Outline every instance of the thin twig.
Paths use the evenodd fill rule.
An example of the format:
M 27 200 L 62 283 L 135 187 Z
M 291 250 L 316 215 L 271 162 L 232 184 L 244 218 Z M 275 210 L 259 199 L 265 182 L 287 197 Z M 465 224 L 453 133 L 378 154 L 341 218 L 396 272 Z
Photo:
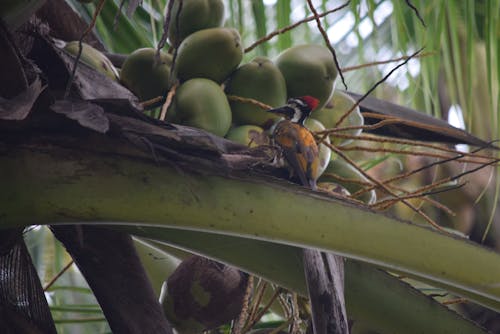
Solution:
M 359 172 L 368 179 L 380 187 L 384 191 L 390 195 L 398 198 L 397 194 L 396 194 L 384 184 L 379 181 L 367 173 L 361 168 L 345 154 L 339 149 L 333 145 L 326 142 L 322 142 L 337 154 L 349 164 L 352 166 Z M 447 232 L 443 228 L 436 223 L 427 215 L 420 209 L 416 207 L 406 200 L 402 198 L 401 202 L 417 213 L 421 216 L 431 225 L 442 232 Z
M 410 0 L 406 0 L 406 4 L 414 11 L 417 17 L 425 28 L 426 28 L 426 25 L 417 8 L 412 4 Z
M 418 156 L 422 156 L 443 159 L 455 158 L 445 155 L 441 154 L 422 151 L 394 149 L 390 148 L 372 147 L 354 145 L 352 146 L 339 147 L 340 150 L 345 151 L 353 151 L 374 152 L 391 153 L 396 154 Z M 488 159 L 489 161 L 483 161 L 472 159 L 464 158 L 455 159 L 457 162 L 464 163 L 483 164 L 489 162 L 493 159 Z
M 420 172 L 428 169 L 434 166 L 457 160 L 463 157 L 463 153 L 459 153 L 457 156 L 446 159 L 433 162 L 416 169 L 412 170 L 400 175 L 392 177 L 381 182 L 384 184 L 387 184 L 403 179 Z M 356 197 L 363 193 L 371 190 L 377 188 L 376 184 L 369 187 L 359 191 L 352 195 Z M 479 148 L 472 152 L 476 152 L 481 150 L 484 148 Z
M 301 24 L 309 22 L 315 20 L 316 16 L 313 15 L 299 21 L 289 26 L 276 30 L 254 42 L 249 47 L 245 48 L 244 52 L 247 53 L 249 52 L 259 45 L 267 41 L 280 34 L 282 34 L 293 29 Z M 340 6 L 334 9 L 330 10 L 318 15 L 319 18 L 323 17 L 340 10 L 344 8 L 349 5 L 349 0 L 347 2 Z
M 496 159 L 492 161 L 482 165 L 458 174 L 441 180 L 441 181 L 435 183 L 441 184 L 454 181 L 466 175 L 471 174 L 475 172 L 497 163 L 500 162 L 500 159 Z M 429 187 L 432 185 L 430 185 L 422 188 L 426 191 L 428 189 L 433 189 Z
M 433 162 L 418 168 L 396 176 L 387 179 L 382 181 L 383 184 L 387 184 L 407 178 L 412 175 L 416 174 L 423 171 L 438 165 L 441 165 L 448 162 L 455 161 L 463 157 L 464 155 L 460 154 L 456 156 L 446 159 Z M 354 197 L 360 196 L 364 193 L 377 188 L 376 184 L 369 187 L 361 190 L 360 190 L 353 194 Z
M 440 151 L 457 154 L 461 156 L 448 157 L 448 156 L 441 155 L 438 157 L 443 157 L 447 159 L 457 160 L 463 162 L 483 163 L 491 161 L 493 158 L 489 156 L 481 155 L 477 155 L 473 153 L 463 152 L 452 149 L 442 146 L 421 142 L 415 142 L 408 140 L 365 135 L 331 134 L 331 136 L 339 138 L 358 140 L 365 141 L 370 141 L 384 144 L 394 144 L 411 145 L 417 147 L 424 147 L 433 149 Z M 379 152 L 399 153 L 408 154 L 407 151 L 398 151 L 394 149 L 365 147 L 363 146 L 347 146 L 340 148 L 345 151 L 364 150 L 371 152 Z M 468 157 L 487 160 L 485 161 L 461 159 L 466 156 Z M 325 131 L 314 132 L 315 139 L 320 135 L 324 135 Z M 423 155 L 429 156 L 433 153 L 420 154 Z M 323 142 L 323 136 L 317 142 Z M 480 148 L 485 149 L 486 147 Z
M 80 59 L 82 54 L 83 48 L 83 40 L 94 27 L 98 16 L 102 10 L 103 6 L 104 6 L 105 0 L 100 0 L 97 6 L 91 21 L 80 37 L 78 45 L 79 45 L 78 52 L 74 62 L 71 74 L 66 86 L 64 96 L 65 100 L 69 95 L 74 79 L 78 65 Z
M 170 21 L 171 19 L 171 13 L 173 5 L 175 0 L 169 0 L 167 7 L 165 20 L 164 23 L 163 28 L 163 32 L 159 42 L 158 42 L 156 55 L 157 59 L 159 59 L 160 51 L 165 45 L 168 37 Z
M 500 159 L 495 159 L 495 160 L 472 169 L 458 174 L 454 176 L 445 178 L 438 181 L 436 181 L 428 185 L 421 187 L 413 192 L 411 193 L 414 194 L 418 194 L 421 196 L 425 196 L 429 194 L 432 194 L 431 190 L 436 188 L 441 185 L 447 183 L 454 181 L 468 174 L 474 173 L 475 172 L 484 168 L 500 161 Z M 372 205 L 377 206 L 379 202 Z
M 274 108 L 271 106 L 254 99 L 250 98 L 246 98 L 238 96 L 232 95 L 227 95 L 227 99 L 230 101 L 234 101 L 243 103 L 250 104 L 254 105 L 264 110 L 268 110 Z
M 435 206 L 436 208 L 441 210 L 445 212 L 449 215 L 452 216 L 456 216 L 456 213 L 451 209 L 442 203 L 441 203 L 438 201 L 429 197 L 424 197 L 423 199 L 429 203 L 431 205 Z
M 263 315 L 267 312 L 274 302 L 278 297 L 280 293 L 280 289 L 276 289 L 274 293 L 268 302 L 256 315 L 247 325 L 243 328 L 242 333 L 245 333 L 252 328 Z
M 292 328 L 290 331 L 291 334 L 295 334 L 300 333 L 300 318 L 298 300 L 298 296 L 296 292 L 292 292 Z
M 310 9 L 313 14 L 317 24 L 318 28 L 324 39 L 327 47 L 330 51 L 333 57 L 335 64 L 336 67 L 341 78 L 343 84 L 346 90 L 348 89 L 346 82 L 338 61 L 336 53 L 329 40 L 328 34 L 327 34 L 322 25 L 321 20 L 317 11 L 312 3 L 312 0 L 307 0 Z
M 454 190 L 456 190 L 464 187 L 468 182 L 464 182 L 464 183 L 459 184 L 446 187 L 447 188 L 439 188 L 435 190 L 433 190 L 427 191 L 422 193 L 422 196 L 429 196 L 447 192 Z
M 398 58 L 395 58 L 383 61 L 377 61 L 364 64 L 347 67 L 341 68 L 344 73 L 351 71 L 358 70 L 362 68 L 370 67 L 380 65 L 386 64 L 403 60 L 408 59 L 410 56 L 405 55 Z M 421 58 L 437 54 L 437 52 L 426 52 L 414 57 L 415 58 Z
M 455 216 L 456 214 L 449 208 L 443 204 L 429 197 L 428 196 L 434 193 L 430 192 L 427 192 L 429 193 L 424 193 L 420 195 L 424 197 L 420 197 L 421 200 L 427 202 L 431 205 L 445 212 L 451 216 Z M 410 194 L 410 191 L 406 190 L 401 187 L 393 186 L 395 185 L 390 185 L 391 188 L 402 192 L 406 194 Z M 451 190 L 453 190 L 451 188 L 447 190 Z M 442 190 L 442 191 L 446 191 L 446 190 Z
M 320 131 L 316 132 L 316 133 L 320 134 L 327 133 L 333 134 L 339 132 L 354 130 L 366 130 L 368 131 L 377 129 L 387 125 L 395 124 L 399 124 L 401 120 L 397 119 L 391 119 L 393 118 L 389 119 L 383 120 L 375 124 L 369 125 L 358 125 L 339 127 L 341 126 L 336 126 L 333 128 Z
M 383 210 L 384 210 L 389 207 L 403 199 L 412 199 L 419 198 L 423 200 L 426 196 L 428 196 L 432 194 L 436 194 L 440 192 L 444 192 L 448 191 L 455 190 L 464 186 L 464 184 L 460 184 L 455 187 L 439 190 L 441 191 L 427 192 L 418 191 L 412 192 L 408 192 L 408 194 L 401 196 L 401 195 L 396 198 L 384 199 L 370 205 L 373 208 L 377 208 Z
M 411 55 L 405 60 L 400 64 L 395 67 L 386 75 L 380 80 L 373 85 L 365 94 L 358 99 L 355 103 L 337 122 L 334 127 L 336 127 L 344 121 L 350 114 L 352 112 L 357 108 L 362 101 L 382 83 L 386 81 L 388 77 L 389 77 L 398 69 L 408 63 L 408 61 L 418 55 L 423 49 L 424 48 L 421 48 Z
M 165 102 L 162 106 L 160 117 L 159 119 L 162 121 L 166 120 L 165 119 L 168 108 L 170 105 L 176 92 L 178 85 L 179 84 L 175 84 L 170 90 L 167 95 Z
M 462 152 L 442 145 L 410 140 L 408 139 L 381 137 L 373 135 L 368 134 L 364 135 L 355 135 L 341 134 L 335 133 L 336 129 L 332 129 L 333 131 L 330 130 L 313 132 L 316 135 L 320 135 L 326 133 L 330 133 L 334 137 L 359 140 L 364 141 L 368 141 L 381 143 L 385 143 L 405 145 L 409 145 L 417 147 L 424 147 L 440 151 L 452 153 L 457 154 L 464 156 L 468 156 L 476 158 L 481 158 L 489 160 L 494 159 L 490 156 L 475 154 L 479 151 L 487 148 L 488 147 L 483 147 L 475 150 L 471 152 Z M 344 129 L 349 130 L 350 127 L 343 128 Z
M 258 315 L 257 313 L 259 309 L 261 303 L 266 289 L 268 285 L 268 283 L 264 281 L 259 286 L 259 290 L 254 299 L 253 307 L 249 317 L 250 321 L 254 321 L 252 320 L 258 321 L 262 315 Z
M 321 176 L 325 177 L 329 177 L 334 179 L 339 182 L 344 183 L 350 183 L 359 185 L 367 187 L 370 186 L 373 191 L 372 183 L 370 182 L 350 178 L 346 178 L 336 175 L 333 173 L 325 173 Z M 430 198 L 422 197 L 421 199 L 441 209 L 450 215 L 454 215 L 454 212 L 442 204 Z M 393 189 L 401 192 L 407 194 L 411 193 L 407 190 L 403 189 L 403 188 L 388 184 L 387 186 Z M 350 198 L 358 197 L 365 192 L 357 192 L 350 195 Z M 419 197 L 429 195 L 428 193 L 418 195 Z M 378 201 L 377 203 L 371 204 L 371 206 L 377 206 Z M 411 196 L 409 198 L 418 197 L 416 196 Z M 393 199 L 392 199 L 389 201 L 398 201 Z
M 74 261 L 73 260 L 69 260 L 71 261 L 63 267 L 46 285 L 44 288 L 44 291 L 47 291 L 69 268 L 73 265 Z
M 285 314 L 285 318 L 290 319 L 292 313 L 288 304 L 287 303 L 287 302 L 281 293 L 278 293 L 278 297 L 277 298 Z M 277 291 L 280 292 L 280 290 L 278 287 Z
M 159 102 L 160 102 L 165 98 L 162 96 L 158 96 L 151 99 L 140 102 L 141 107 L 145 109 L 146 109 L 158 103 Z
M 450 209 L 441 203 L 426 196 L 426 195 L 421 194 L 414 197 L 419 199 L 422 201 L 426 202 L 431 205 L 447 213 L 448 215 L 452 216 L 456 216 L 456 214 Z M 382 211 L 386 210 L 390 207 L 394 205 L 400 201 L 397 199 L 390 199 L 392 200 L 388 200 L 388 202 L 386 205 L 378 207 L 377 206 L 371 207 L 372 209 Z

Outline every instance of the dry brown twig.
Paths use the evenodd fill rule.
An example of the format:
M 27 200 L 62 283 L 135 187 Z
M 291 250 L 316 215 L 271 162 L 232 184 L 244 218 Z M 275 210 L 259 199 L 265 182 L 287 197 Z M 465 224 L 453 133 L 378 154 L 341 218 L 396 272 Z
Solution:
M 447 183 L 452 182 L 468 174 L 470 174 L 498 162 L 500 160 L 495 160 L 488 163 L 482 164 L 482 165 L 467 171 L 458 174 L 454 176 L 449 177 L 433 182 L 430 184 L 423 186 L 412 192 L 406 196 L 412 196 L 412 198 L 427 196 L 431 194 L 433 190 L 442 185 Z M 389 199 L 372 204 L 372 206 L 376 207 L 385 204 L 394 205 L 390 202 L 398 202 L 403 197 L 397 196 L 399 197 L 393 199 Z
M 345 127 L 336 126 L 335 128 L 327 129 L 322 131 L 318 131 L 315 133 L 320 134 L 329 134 L 334 135 L 338 132 L 348 131 L 353 130 L 374 130 L 382 127 L 388 125 L 401 123 L 396 119 L 387 119 L 372 125 L 363 125 L 343 126 Z
M 163 97 L 162 96 L 158 96 L 151 99 L 140 102 L 141 107 L 145 109 L 146 109 L 162 101 L 163 99 Z
M 373 185 L 371 182 L 364 181 L 357 179 L 341 177 L 332 173 L 325 173 L 321 176 L 327 176 L 336 180 L 340 182 L 345 183 L 357 184 L 365 187 L 369 187 Z M 443 211 L 450 215 L 456 215 L 453 211 L 441 203 L 431 198 L 427 197 L 419 197 L 423 200 Z M 407 194 L 411 192 L 407 190 L 390 184 L 386 184 L 392 189 Z M 358 197 L 355 193 L 350 195 L 351 198 Z M 423 195 L 418 195 L 421 196 Z
M 230 101 L 234 101 L 244 103 L 255 105 L 264 110 L 267 110 L 272 109 L 272 106 L 266 104 L 254 99 L 250 98 L 246 98 L 238 96 L 232 95 L 227 95 L 227 99 Z
M 432 167 L 456 160 L 464 156 L 460 151 L 457 156 L 448 158 L 443 160 L 439 160 L 425 165 L 421 167 L 393 177 L 387 179 L 382 181 L 382 183 L 387 184 L 400 180 L 407 178 L 410 176 L 428 169 Z M 377 188 L 376 184 L 369 187 L 359 191 L 352 195 L 356 197 L 366 192 Z M 498 162 L 498 160 L 490 160 L 487 164 L 489 165 L 494 164 Z M 456 180 L 459 177 L 464 175 L 462 175 L 455 177 Z M 483 164 L 477 168 L 482 168 Z M 481 150 L 480 148 L 475 151 Z
M 342 68 L 343 73 L 347 72 L 357 70 L 364 68 L 369 67 L 386 64 L 399 61 L 408 59 L 410 56 L 405 55 L 400 57 L 382 61 L 369 62 L 369 63 L 358 65 Z M 414 57 L 415 58 L 421 58 L 430 56 L 435 55 L 438 53 L 436 52 L 426 52 L 421 54 Z
M 366 136 L 340 135 L 340 137 L 352 139 L 372 140 L 376 142 L 388 143 L 407 144 L 417 146 L 421 146 L 457 154 L 458 155 L 452 157 L 441 155 L 438 156 L 446 159 L 429 164 L 383 181 L 381 183 L 385 184 L 390 188 L 401 192 L 408 195 L 399 197 L 403 199 L 408 199 L 420 197 L 424 201 L 441 209 L 451 215 L 453 215 L 452 211 L 440 203 L 427 197 L 430 194 L 425 192 L 437 187 L 441 184 L 436 184 L 429 187 L 413 193 L 404 189 L 391 185 L 392 182 L 407 178 L 412 175 L 437 165 L 452 161 L 467 162 L 462 160 L 464 156 L 478 157 L 477 153 L 481 148 L 471 153 L 461 152 L 434 144 L 420 142 L 416 142 L 404 139 L 398 139 L 382 138 L 368 135 Z M 342 178 L 335 175 L 329 175 L 342 182 L 351 182 L 365 186 L 365 188 L 355 193 L 351 194 L 352 199 L 358 197 L 364 193 L 379 188 L 376 184 L 369 182 Z M 384 210 L 400 201 L 401 200 L 397 198 L 388 200 L 381 204 L 377 203 L 373 205 L 376 208 Z M 493 162 L 492 157 L 478 156 L 487 160 L 485 161 L 474 161 L 472 162 L 484 164 L 484 163 Z M 320 140 L 324 139 L 325 134 L 331 133 L 328 131 L 315 132 L 315 137 L 318 138 L 319 134 L 323 134 L 323 136 Z M 382 149 L 376 149 L 372 151 L 390 151 L 394 152 L 396 150 Z M 409 155 L 414 152 L 403 151 Z
M 321 20 L 318 13 L 316 9 L 312 3 L 312 0 L 307 0 L 308 5 L 310 9 L 313 14 L 319 30 L 324 39 L 326 47 L 329 49 L 333 57 L 334 62 L 339 74 L 345 89 L 348 89 L 342 70 L 338 61 L 336 53 L 329 40 L 328 34 L 326 32 L 322 25 Z
M 378 180 L 367 173 L 361 168 L 351 159 L 339 149 L 337 147 L 326 142 L 322 142 L 324 144 L 337 154 L 349 164 L 352 166 L 365 177 L 369 180 L 375 184 L 382 190 L 391 196 L 395 196 L 393 197 L 398 198 L 400 197 L 386 185 L 382 183 Z M 445 230 L 435 222 L 426 214 L 420 209 L 416 207 L 405 199 L 402 199 L 401 202 L 403 203 L 426 220 L 430 225 L 443 232 L 445 232 Z
M 52 279 L 47 283 L 43 289 L 45 291 L 47 291 L 69 268 L 73 265 L 74 261 L 72 260 L 70 260 Z
M 245 48 L 244 52 L 247 53 L 253 50 L 254 48 L 280 34 L 282 34 L 291 30 L 302 24 L 315 20 L 316 16 L 313 15 L 301 20 L 294 23 L 288 26 L 274 31 L 252 43 L 249 47 Z M 340 6 L 331 10 L 325 12 L 318 15 L 321 18 L 328 15 L 347 7 L 350 1 L 347 2 Z
M 428 193 L 424 193 L 426 194 L 419 194 L 414 197 L 410 197 L 412 198 L 416 198 L 428 203 L 429 204 L 445 212 L 449 215 L 451 216 L 455 216 L 455 213 L 449 208 L 443 204 L 434 199 L 430 198 Z M 408 195 L 411 193 L 407 190 L 400 187 L 394 186 L 389 186 L 393 189 L 401 192 Z M 392 203 L 393 204 L 386 206 L 388 207 L 381 206 L 383 207 L 371 207 L 382 211 L 399 202 L 397 200 Z M 390 199 L 393 200 L 395 199 Z
M 405 195 L 399 195 L 398 198 L 392 198 L 381 200 L 375 203 L 370 205 L 371 208 L 382 211 L 386 210 L 390 207 L 401 201 L 403 199 L 409 200 L 410 199 L 417 199 L 424 200 L 427 198 L 423 194 L 419 192 L 420 193 L 409 193 Z
M 267 283 L 261 280 L 262 285 L 260 283 L 257 287 L 257 291 L 255 292 L 254 297 L 252 303 L 252 307 L 249 313 L 249 322 L 256 322 L 261 318 L 256 316 L 265 291 L 267 287 Z
M 267 286 L 267 282 L 266 284 L 262 290 L 262 292 L 259 297 L 254 306 L 253 313 L 248 322 L 243 329 L 242 333 L 245 333 L 251 329 L 262 317 L 269 309 L 271 306 L 279 296 L 280 294 L 280 289 L 276 287 L 275 291 L 273 295 L 269 300 L 265 306 L 259 311 L 259 307 L 263 297 L 264 290 Z
M 162 106 L 160 117 L 159 119 L 162 121 L 166 120 L 165 119 L 168 108 L 170 105 L 176 92 L 178 85 L 178 83 L 175 83 L 170 90 L 167 95 L 165 102 Z
M 300 318 L 298 300 L 298 296 L 296 292 L 292 292 L 292 297 L 291 295 L 292 303 L 292 327 L 290 331 L 291 334 L 296 334 L 300 333 L 300 326 L 301 320 Z
M 467 156 L 489 160 L 494 159 L 490 156 L 478 154 L 476 153 L 484 148 L 481 148 L 472 152 L 464 152 L 444 146 L 444 145 L 423 142 L 421 141 L 415 141 L 407 139 L 395 138 L 381 137 L 374 135 L 369 134 L 361 135 L 352 135 L 335 133 L 337 129 L 327 129 L 329 130 L 315 132 L 314 134 L 319 135 L 326 133 L 328 133 L 332 136 L 340 138 L 351 139 L 381 143 L 397 144 L 404 145 L 409 145 L 417 147 L 423 147 L 433 149 L 439 151 L 447 152 L 452 153 L 463 156 Z M 348 127 L 340 128 L 341 131 L 356 129 L 363 129 L 365 128 L 374 129 L 370 126 L 354 126 L 352 127 Z
M 427 196 L 422 198 L 431 205 L 435 207 L 440 210 L 444 211 L 446 213 L 451 216 L 456 216 L 456 213 L 451 209 L 442 203 L 441 203 L 438 201 Z
M 409 150 L 377 147 L 372 147 L 356 145 L 349 145 L 351 146 L 339 147 L 340 150 L 345 151 L 356 151 L 371 152 L 390 153 L 403 155 L 407 155 L 429 157 L 434 158 L 445 159 L 454 158 L 452 156 L 422 151 Z M 465 163 L 482 164 L 490 162 L 492 159 L 488 161 L 465 158 L 465 157 L 456 159 L 457 162 Z
M 402 175 L 399 175 L 390 179 L 391 182 L 397 180 L 406 178 L 418 172 L 422 171 L 438 164 L 463 158 L 463 156 L 468 155 L 475 157 L 475 152 L 471 153 L 464 153 L 438 145 L 420 142 L 416 142 L 404 139 L 383 138 L 369 135 L 364 136 L 360 135 L 338 135 L 338 137 L 351 139 L 372 140 L 376 142 L 388 143 L 407 144 L 426 147 L 458 154 L 458 156 L 449 157 L 447 156 L 442 156 L 447 159 L 424 166 L 416 170 L 409 171 Z M 382 183 L 387 185 L 388 188 L 407 194 L 407 196 L 399 196 L 399 198 L 387 200 L 384 206 L 377 206 L 378 204 L 371 205 L 377 209 L 384 210 L 404 199 L 420 198 L 424 201 L 442 210 L 451 215 L 455 214 L 450 209 L 438 202 L 427 197 L 428 194 L 419 193 L 411 196 L 411 192 L 396 186 L 391 185 L 390 182 L 383 181 Z M 378 185 L 369 182 L 344 178 L 331 174 L 328 175 L 342 182 L 349 182 L 365 186 L 365 188 L 351 195 L 351 199 L 358 197 L 364 193 L 378 188 Z M 318 143 L 322 142 L 326 135 L 337 129 L 330 129 L 323 131 L 315 132 L 314 134 L 316 139 L 319 138 Z M 389 149 L 382 149 L 375 149 L 375 151 L 389 151 Z M 491 157 L 480 156 L 491 161 Z M 318 135 L 322 135 L 321 139 Z

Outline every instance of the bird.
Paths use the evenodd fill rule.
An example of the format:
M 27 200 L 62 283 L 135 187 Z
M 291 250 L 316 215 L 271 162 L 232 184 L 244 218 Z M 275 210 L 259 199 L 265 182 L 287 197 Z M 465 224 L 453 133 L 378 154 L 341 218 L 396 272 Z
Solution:
M 311 132 L 305 127 L 304 123 L 311 113 L 319 105 L 319 100 L 311 96 L 301 96 L 303 97 L 290 98 L 284 106 L 268 110 L 268 112 L 283 116 L 285 119 L 278 122 L 273 131 L 271 137 L 275 146 L 279 148 L 281 157 L 283 156 L 293 174 L 297 175 L 300 180 L 302 185 L 310 188 L 316 191 L 317 187 L 316 182 L 319 176 L 320 159 L 318 146 Z
M 272 133 L 272 140 L 279 149 L 293 172 L 298 175 L 302 185 L 317 191 L 316 182 L 319 176 L 320 159 L 318 146 L 311 132 L 305 127 L 304 122 L 317 107 L 319 102 L 316 98 L 309 96 L 288 99 L 286 105 L 268 111 L 285 117 L 285 120 L 279 121 Z M 313 327 L 318 328 L 321 333 L 325 332 L 331 323 L 343 328 L 342 333 L 347 332 L 347 324 L 343 296 L 343 259 L 330 253 L 325 253 L 315 249 L 303 249 L 303 256 L 304 267 L 311 304 Z M 329 312 L 328 318 L 324 316 L 325 304 Z M 336 314 L 339 310 L 343 315 Z

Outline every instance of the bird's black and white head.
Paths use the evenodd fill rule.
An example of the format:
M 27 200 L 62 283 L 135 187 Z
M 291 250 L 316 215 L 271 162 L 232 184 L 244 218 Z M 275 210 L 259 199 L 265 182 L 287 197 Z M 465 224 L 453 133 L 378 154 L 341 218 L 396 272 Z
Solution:
M 319 104 L 319 100 L 313 97 L 309 96 L 301 96 L 303 97 L 291 98 L 288 100 L 286 105 L 284 106 L 269 110 L 268 111 L 281 115 L 292 122 L 297 123 L 303 125 L 305 120 L 308 118 L 311 113 Z

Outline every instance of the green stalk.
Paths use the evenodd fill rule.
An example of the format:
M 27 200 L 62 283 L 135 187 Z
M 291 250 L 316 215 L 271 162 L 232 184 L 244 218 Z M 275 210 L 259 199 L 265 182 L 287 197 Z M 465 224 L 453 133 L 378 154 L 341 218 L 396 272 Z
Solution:
M 452 311 L 407 284 L 400 281 L 395 277 L 373 267 L 356 261 L 347 260 L 345 264 L 345 298 L 349 319 L 354 320 L 355 327 L 361 326 L 380 333 L 484 333 L 481 329 Z M 226 263 L 262 277 L 303 295 L 307 295 L 302 263 L 302 250 L 296 247 L 243 238 L 191 231 L 161 228 L 140 227 L 136 228 L 131 227 L 124 230 L 142 235 L 151 236 L 162 242 L 145 241 L 155 253 L 163 249 L 166 257 L 172 248 L 165 243 Z M 157 266 L 161 266 L 161 262 L 156 261 Z
M 0 193 L 0 216 L 4 227 L 54 223 L 107 222 L 144 226 L 171 227 L 217 233 L 334 252 L 343 256 L 367 262 L 393 271 L 405 273 L 430 282 L 434 285 L 444 285 L 467 294 L 471 298 L 499 309 L 500 301 L 500 255 L 463 239 L 397 220 L 285 182 L 253 178 L 242 179 L 200 174 L 117 155 L 96 155 L 83 150 L 77 151 L 33 147 L 28 149 L 12 148 L 0 157 L 2 191 Z

